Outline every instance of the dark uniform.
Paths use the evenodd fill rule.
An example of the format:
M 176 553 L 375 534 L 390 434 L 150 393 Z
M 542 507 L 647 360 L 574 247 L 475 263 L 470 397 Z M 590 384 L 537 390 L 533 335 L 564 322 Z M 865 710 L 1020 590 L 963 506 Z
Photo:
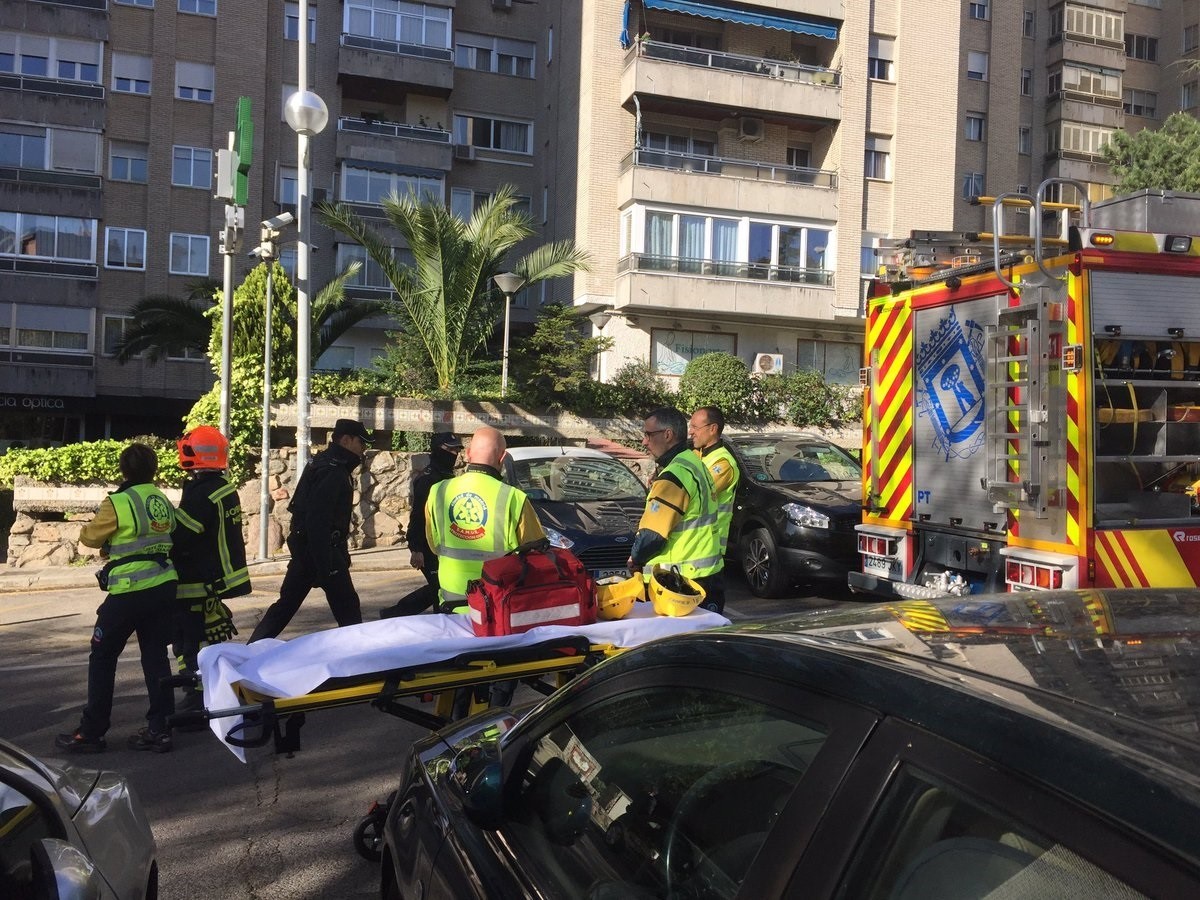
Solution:
M 315 456 L 302 474 L 289 508 L 292 515 L 291 527 L 287 542 L 291 555 L 278 600 L 268 608 L 249 641 L 278 636 L 289 623 L 313 587 L 322 587 L 338 627 L 362 622 L 360 600 L 349 574 L 350 560 L 348 545 L 353 493 L 352 473 L 362 460 L 359 456 L 336 443 L 331 443 L 328 448 Z

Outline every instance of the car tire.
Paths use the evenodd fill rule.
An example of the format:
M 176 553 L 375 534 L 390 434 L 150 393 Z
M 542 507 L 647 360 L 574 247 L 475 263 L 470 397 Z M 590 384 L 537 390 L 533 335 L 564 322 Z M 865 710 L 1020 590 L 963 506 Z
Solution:
M 757 528 L 742 537 L 740 558 L 743 572 L 751 593 L 760 598 L 771 598 L 780 596 L 788 585 L 774 538 L 767 528 Z

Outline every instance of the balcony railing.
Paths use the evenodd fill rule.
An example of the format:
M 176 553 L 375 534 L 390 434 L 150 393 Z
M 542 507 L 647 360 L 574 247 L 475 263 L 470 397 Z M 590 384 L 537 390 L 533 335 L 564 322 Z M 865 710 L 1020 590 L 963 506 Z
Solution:
M 77 368 L 95 368 L 95 358 L 93 354 L 46 351 L 38 351 L 21 349 L 0 350 L 0 363 L 11 363 L 31 365 L 59 366 Z
M 1064 41 L 1070 41 L 1114 49 L 1124 50 L 1125 45 L 1123 40 L 1110 39 L 1086 34 L 1086 33 L 1064 31 L 1057 34 L 1053 34 L 1048 38 L 1047 45 L 1051 46 Z
M 1045 159 L 1049 161 L 1056 160 L 1067 160 L 1094 163 L 1100 163 L 1105 161 L 1100 151 L 1094 153 L 1083 151 L 1062 149 L 1046 151 Z
M 397 55 L 416 56 L 449 62 L 453 61 L 453 51 L 447 48 L 441 48 L 422 45 L 404 43 L 344 32 L 341 36 L 342 46 Z
M 67 6 L 102 11 L 107 10 L 107 0 L 36 0 L 39 2 L 55 5 Z
M 631 253 L 618 261 L 618 273 L 633 272 L 647 272 L 697 275 L 706 277 L 764 281 L 829 286 L 833 284 L 833 271 L 824 269 L 742 262 L 730 262 L 642 253 Z
M 82 263 L 36 258 L 10 257 L 0 256 L 0 272 L 47 276 L 67 277 L 86 280 L 98 280 L 98 266 L 94 264 Z
M 622 162 L 622 173 L 633 166 L 656 168 L 693 173 L 745 178 L 755 180 L 809 185 L 828 189 L 837 188 L 837 173 L 833 171 L 745 160 L 682 153 L 678 152 L 640 149 L 632 152 Z
M 840 73 L 830 69 L 784 61 L 755 57 L 652 41 L 639 41 L 634 44 L 627 57 L 627 61 L 637 56 L 678 63 L 794 82 L 833 86 L 840 86 Z
M 10 73 L 0 73 L 0 90 L 7 90 L 59 95 L 101 100 L 106 96 L 104 86 L 97 84 L 70 80 Z
M 449 131 L 421 126 L 350 117 L 341 117 L 338 121 L 338 130 L 343 131 L 370 134 L 382 136 L 450 144 L 452 135 Z
M 99 190 L 102 186 L 101 176 L 88 174 L 68 173 L 38 169 L 4 166 L 0 166 L 0 181 L 15 182 L 19 184 L 40 185 L 54 187 L 76 188 L 88 190 Z
M 1124 105 L 1122 98 L 1118 96 L 1106 96 L 1075 90 L 1065 89 L 1050 94 L 1046 99 L 1051 102 L 1056 100 L 1078 102 L 1114 108 L 1120 108 Z

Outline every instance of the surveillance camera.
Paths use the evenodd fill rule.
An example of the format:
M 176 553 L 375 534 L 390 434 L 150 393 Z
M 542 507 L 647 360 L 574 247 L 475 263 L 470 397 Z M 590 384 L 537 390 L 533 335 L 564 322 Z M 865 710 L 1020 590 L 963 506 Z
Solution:
M 289 212 L 284 212 L 262 222 L 263 228 L 274 230 L 278 230 L 291 224 L 295 221 L 294 215 Z

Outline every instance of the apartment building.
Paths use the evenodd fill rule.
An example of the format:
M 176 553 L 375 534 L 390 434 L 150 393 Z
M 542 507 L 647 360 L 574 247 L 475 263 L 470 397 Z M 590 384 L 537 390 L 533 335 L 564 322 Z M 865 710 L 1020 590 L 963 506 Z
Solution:
M 298 40 L 308 38 L 311 86 L 330 106 L 330 125 L 312 140 L 313 194 L 347 202 L 387 233 L 378 200 L 394 190 L 423 192 L 464 215 L 502 184 L 513 184 L 536 225 L 536 242 L 572 238 L 592 254 L 590 271 L 515 297 L 514 328 L 528 327 L 541 303 L 552 299 L 576 304 L 615 345 L 599 363 L 604 378 L 630 359 L 647 359 L 664 378 L 676 378 L 690 359 L 710 350 L 782 356 L 784 369 L 816 366 L 834 381 L 854 382 L 860 362 L 862 296 L 878 241 L 918 229 L 975 230 L 985 222 L 970 196 L 1036 185 L 1050 175 L 1075 178 L 1100 197 L 1110 180 L 1097 154 L 1113 129 L 1153 127 L 1175 109 L 1195 110 L 1198 78 L 1177 62 L 1196 57 L 1200 0 L 870 0 L 428 0 L 316 0 L 302 29 L 298 3 L 281 0 L 12 0 L 0 5 L 0 438 L 72 439 L 170 430 L 213 376 L 203 357 L 117 364 L 111 355 L 133 300 L 152 294 L 182 296 L 196 279 L 221 275 L 216 239 L 224 204 L 212 198 L 215 150 L 225 146 L 239 96 L 251 97 L 256 129 L 246 219 L 249 246 L 261 220 L 296 204 L 296 138 L 283 120 L 283 100 L 296 88 Z M 384 345 L 386 321 L 354 329 L 316 365 L 333 369 L 367 366 Z M 314 232 L 313 284 L 320 285 L 360 251 L 320 226 Z M 369 264 L 350 287 L 356 297 L 386 297 L 389 286 Z M 294 245 L 284 244 L 283 263 L 294 266 Z M 252 264 L 239 253 L 235 281 Z

